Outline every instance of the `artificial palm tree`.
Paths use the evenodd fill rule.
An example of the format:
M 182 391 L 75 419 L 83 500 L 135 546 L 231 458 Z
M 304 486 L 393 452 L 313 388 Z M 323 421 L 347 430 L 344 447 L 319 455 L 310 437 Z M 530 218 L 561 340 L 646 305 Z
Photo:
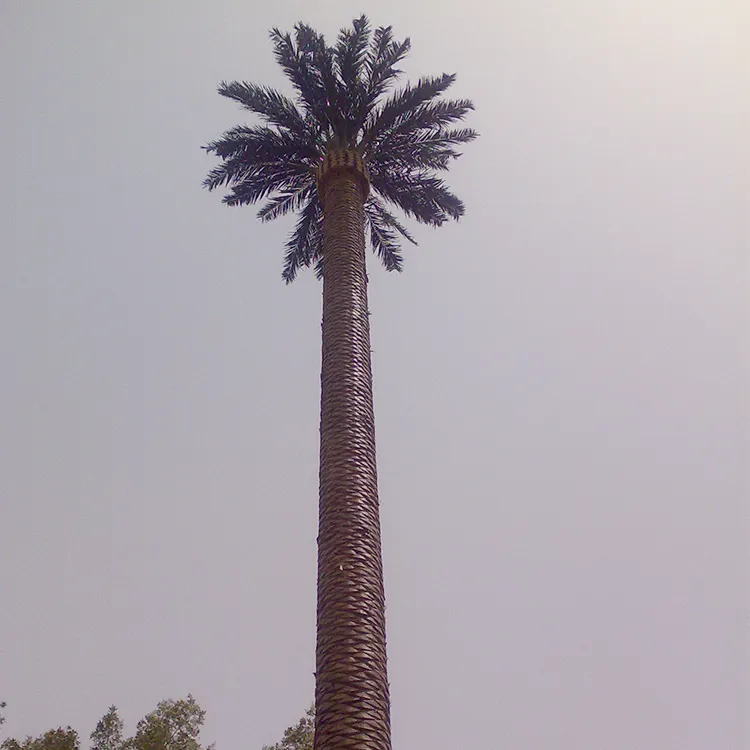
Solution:
M 300 216 L 287 243 L 283 279 L 291 283 L 300 268 L 314 264 L 323 282 L 323 297 L 315 742 L 316 750 L 390 748 L 390 715 L 386 660 L 385 623 L 373 408 L 365 248 L 367 231 L 372 247 L 388 270 L 402 270 L 399 238 L 415 241 L 385 204 L 392 204 L 421 223 L 437 226 L 462 215 L 465 207 L 438 176 L 459 154 L 456 147 L 477 137 L 475 130 L 449 127 L 474 107 L 468 99 L 442 100 L 455 75 L 422 78 L 415 84 L 392 90 L 411 42 L 394 40 L 391 27 L 372 29 L 364 15 L 340 33 L 333 47 L 308 25 L 298 24 L 293 35 L 274 29 L 271 34 L 276 59 L 295 89 L 296 101 L 271 88 L 244 82 L 220 83 L 219 92 L 262 118 L 264 125 L 237 126 L 204 148 L 222 159 L 204 181 L 209 190 L 229 186 L 224 202 L 232 207 L 266 199 L 258 214 L 264 222 L 297 210 Z

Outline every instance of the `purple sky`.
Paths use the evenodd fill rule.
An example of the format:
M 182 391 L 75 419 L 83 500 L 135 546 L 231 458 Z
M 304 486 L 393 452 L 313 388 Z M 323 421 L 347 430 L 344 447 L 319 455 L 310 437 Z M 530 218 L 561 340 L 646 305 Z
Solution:
M 741 2 L 536 0 L 409 3 L 380 0 L 367 12 L 414 42 L 407 75 L 458 72 L 454 95 L 472 97 L 478 109 L 467 122 L 483 134 L 454 168 L 451 182 L 468 207 L 464 221 L 438 231 L 417 227 L 400 277 L 371 264 L 371 303 L 395 748 L 585 750 L 745 750 L 749 746 L 748 553 L 749 438 L 748 275 L 750 168 L 750 11 Z M 0 6 L 0 348 L 0 698 L 9 702 L 0 740 L 70 723 L 86 738 L 110 703 L 119 705 L 128 731 L 158 700 L 193 693 L 208 712 L 204 738 L 223 750 L 261 750 L 302 714 L 313 693 L 320 289 L 311 272 L 287 289 L 279 278 L 288 223 L 260 226 L 252 209 L 228 209 L 199 186 L 212 161 L 198 147 L 247 117 L 214 91 L 220 79 L 246 79 L 285 87 L 272 57 L 266 30 L 304 19 L 331 36 L 362 9 L 340 0 L 314 6 L 304 2 L 3 0 Z

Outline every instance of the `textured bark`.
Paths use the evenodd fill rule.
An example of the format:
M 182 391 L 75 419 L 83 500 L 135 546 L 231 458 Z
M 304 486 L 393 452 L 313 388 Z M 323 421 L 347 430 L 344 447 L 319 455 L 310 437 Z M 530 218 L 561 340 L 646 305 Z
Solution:
M 324 225 L 323 338 L 321 388 L 321 435 L 319 508 L 315 750 L 391 750 L 389 695 L 386 662 L 385 620 L 375 442 L 366 272 L 362 177 L 351 171 L 339 171 L 328 176 L 322 188 L 325 211 Z

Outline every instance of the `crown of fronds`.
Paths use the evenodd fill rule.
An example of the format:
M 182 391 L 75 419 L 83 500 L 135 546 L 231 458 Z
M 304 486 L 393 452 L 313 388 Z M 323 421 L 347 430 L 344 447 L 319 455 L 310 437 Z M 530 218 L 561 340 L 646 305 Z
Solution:
M 452 127 L 474 107 L 470 100 L 440 98 L 455 81 L 455 74 L 420 78 L 416 84 L 392 90 L 402 72 L 398 67 L 410 50 L 410 40 L 395 41 L 391 26 L 372 29 L 365 15 L 340 32 L 334 46 L 327 46 L 324 37 L 305 24 L 296 24 L 294 35 L 274 29 L 270 33 L 276 59 L 293 86 L 296 94 L 294 101 L 270 87 L 244 82 L 221 82 L 218 92 L 259 116 L 262 125 L 234 127 L 203 148 L 221 158 L 221 163 L 210 171 L 203 184 L 210 190 L 225 186 L 230 189 L 222 201 L 231 206 L 264 202 L 257 215 L 265 222 L 291 212 L 299 212 L 298 221 L 287 242 L 283 277 L 289 284 L 301 268 L 315 263 L 321 271 L 323 209 L 316 189 L 315 170 L 329 147 L 358 148 L 368 166 L 372 188 L 364 207 L 370 244 L 388 270 L 402 270 L 401 237 L 416 245 L 415 240 L 386 205 L 394 206 L 419 222 L 436 226 L 464 214 L 464 204 L 451 192 L 439 176 L 459 154 L 457 147 L 478 137 L 474 129 Z

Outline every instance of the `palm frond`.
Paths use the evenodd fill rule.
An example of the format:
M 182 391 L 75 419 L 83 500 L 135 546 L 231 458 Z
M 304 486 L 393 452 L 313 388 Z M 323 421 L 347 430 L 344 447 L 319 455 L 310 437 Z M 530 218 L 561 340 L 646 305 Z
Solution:
M 293 101 L 272 88 L 245 82 L 234 81 L 230 82 L 222 81 L 217 89 L 219 94 L 235 101 L 248 110 L 259 115 L 268 123 L 287 130 L 296 137 L 306 142 L 314 143 L 314 136 L 309 124 L 301 115 Z
M 379 147 L 368 162 L 371 167 L 386 169 L 433 169 L 443 171 L 448 169 L 451 161 L 460 156 L 460 152 L 455 149 L 455 145 L 471 142 L 479 135 L 472 129 L 441 129 L 408 134 L 394 133 L 390 134 L 379 141 Z
M 320 81 L 326 97 L 325 104 L 326 120 L 330 129 L 328 133 L 329 140 L 334 139 L 342 145 L 348 143 L 347 129 L 348 113 L 345 90 L 336 73 L 335 58 L 335 50 L 327 46 L 322 35 L 318 35 L 308 27 L 304 27 L 309 37 L 304 43 L 310 54 L 314 70 Z
M 266 222 L 273 220 L 290 212 L 299 210 L 303 205 L 312 195 L 316 187 L 311 175 L 309 182 L 302 187 L 292 190 L 285 190 L 270 199 L 258 212 L 257 216 L 261 221 Z
M 300 268 L 308 266 L 315 260 L 319 258 L 322 241 L 322 232 L 323 210 L 317 195 L 313 193 L 308 199 L 300 215 L 295 228 L 285 246 L 286 250 L 284 266 L 282 277 L 288 285 L 295 279 Z
M 288 160 L 312 166 L 319 157 L 319 152 L 312 145 L 301 141 L 286 131 L 269 128 L 265 126 L 237 126 L 225 132 L 219 139 L 208 143 L 203 149 L 210 153 L 214 153 L 221 158 L 229 158 L 239 156 L 255 161 L 271 161 Z
M 314 265 L 317 275 L 324 273 L 323 240 L 323 208 L 316 190 L 315 171 L 327 149 L 343 146 L 360 150 L 368 166 L 372 190 L 364 206 L 366 226 L 370 244 L 388 270 L 402 270 L 401 241 L 417 242 L 386 205 L 395 206 L 419 222 L 437 226 L 463 215 L 464 205 L 438 176 L 460 155 L 460 146 L 478 137 L 474 129 L 454 127 L 474 106 L 469 99 L 447 100 L 440 98 L 455 81 L 454 74 L 420 78 L 416 83 L 392 90 L 402 72 L 398 66 L 411 50 L 410 40 L 396 41 L 391 26 L 381 26 L 372 31 L 367 17 L 362 15 L 341 31 L 332 47 L 309 25 L 297 23 L 292 33 L 270 32 L 275 58 L 296 91 L 291 99 L 273 88 L 252 83 L 221 81 L 218 92 L 262 118 L 259 126 L 236 126 L 203 148 L 219 157 L 221 163 L 209 171 L 204 184 L 210 191 L 225 185 L 229 189 L 222 202 L 232 206 L 264 201 L 257 214 L 263 222 L 294 212 L 298 214 L 298 221 L 286 244 L 283 278 L 290 283 L 302 267 Z
M 226 205 L 233 206 L 253 204 L 277 191 L 294 192 L 303 188 L 309 180 L 309 175 L 296 173 L 292 169 L 286 170 L 276 167 L 271 167 L 242 175 L 238 174 L 232 181 L 230 191 L 222 200 Z
M 222 163 L 211 170 L 204 181 L 204 186 L 210 191 L 225 185 L 236 185 L 250 179 L 268 179 L 274 186 L 269 190 L 280 189 L 284 187 L 293 187 L 311 179 L 310 170 L 304 165 L 283 159 L 256 161 L 239 155 L 232 157 L 226 157 Z
M 370 217 L 370 214 L 377 214 L 382 223 L 394 229 L 413 245 L 419 245 L 409 232 L 397 219 L 394 215 L 390 213 L 377 195 L 371 193 L 365 205 L 365 211 Z
M 387 140 L 390 135 L 396 135 L 428 130 L 434 130 L 441 129 L 454 122 L 462 120 L 468 112 L 474 109 L 473 103 L 467 99 L 447 100 L 429 102 L 421 105 L 397 118 L 391 126 L 373 139 L 377 143 Z
M 449 145 L 467 143 L 476 139 L 479 135 L 477 131 L 471 128 L 465 128 L 441 129 L 420 135 L 422 142 L 439 143 L 447 146 Z
M 398 233 L 414 244 L 417 244 L 411 235 L 385 207 L 377 196 L 371 195 L 364 207 L 372 248 L 388 271 L 402 271 L 403 261 Z
M 387 27 L 379 27 L 374 33 L 370 52 L 366 60 L 367 74 L 366 83 L 367 95 L 365 103 L 366 115 L 372 106 L 387 90 L 390 84 L 402 74 L 401 70 L 395 67 L 398 63 L 406 57 L 411 47 L 410 39 L 408 37 L 402 42 L 393 41 L 392 26 Z
M 362 77 L 363 67 L 369 46 L 371 33 L 370 22 L 363 14 L 360 18 L 354 20 L 352 29 L 342 29 L 339 35 L 336 47 L 333 49 L 337 68 L 342 84 L 346 85 L 353 81 L 359 81 Z
M 299 49 L 289 33 L 283 33 L 276 28 L 272 29 L 270 36 L 274 46 L 274 54 L 278 63 L 297 92 L 301 104 L 311 119 L 324 128 L 328 123 L 328 116 L 325 89 L 319 76 L 312 65 L 312 54 L 309 48 L 309 39 L 305 37 L 307 27 L 299 24 L 295 28 L 297 32 L 297 42 L 301 39 L 305 45 L 305 50 Z
M 323 36 L 306 24 L 295 25 L 297 51 L 307 62 L 309 71 L 322 95 L 319 105 L 319 113 L 317 117 L 328 140 L 340 145 L 352 145 L 359 126 L 355 124 L 347 88 L 352 82 L 344 83 L 337 74 L 337 55 L 336 48 L 328 47 Z M 355 20 L 355 36 L 361 24 Z M 368 25 L 365 17 L 364 23 Z
M 222 158 L 222 162 L 210 171 L 204 181 L 204 186 L 210 190 L 226 185 L 232 186 L 232 190 L 223 200 L 229 205 L 242 205 L 254 202 L 277 190 L 295 191 L 312 182 L 314 165 L 318 157 L 316 149 L 302 142 L 286 131 L 278 131 L 264 126 L 258 127 L 239 126 L 227 131 L 221 138 L 203 147 Z
M 403 261 L 397 236 L 394 230 L 383 222 L 378 214 L 367 212 L 367 222 L 370 232 L 370 239 L 373 249 L 380 259 L 387 271 L 402 271 Z
M 342 29 L 333 52 L 334 65 L 342 98 L 339 105 L 347 116 L 348 126 L 345 135 L 346 140 L 354 138 L 362 124 L 358 116 L 367 94 L 365 86 L 364 67 L 370 42 L 370 23 L 364 15 L 353 21 L 351 29 Z
M 381 168 L 385 170 L 431 170 L 444 171 L 448 169 L 452 157 L 456 155 L 448 148 L 420 142 L 408 137 L 388 139 L 387 150 L 380 149 L 368 164 L 373 168 Z
M 422 105 L 439 96 L 449 88 L 456 80 L 455 74 L 444 74 L 436 77 L 422 77 L 415 86 L 409 85 L 393 94 L 389 99 L 373 111 L 366 125 L 363 140 L 363 146 L 367 146 L 379 136 Z
M 314 270 L 317 280 L 322 280 L 324 276 L 324 259 L 322 253 L 316 262 Z
M 406 215 L 414 218 L 419 222 L 439 227 L 450 218 L 459 219 L 464 212 L 464 205 L 454 194 L 449 191 L 443 180 L 424 170 L 409 172 L 393 172 L 377 169 L 371 169 L 371 184 L 385 200 L 398 206 Z

